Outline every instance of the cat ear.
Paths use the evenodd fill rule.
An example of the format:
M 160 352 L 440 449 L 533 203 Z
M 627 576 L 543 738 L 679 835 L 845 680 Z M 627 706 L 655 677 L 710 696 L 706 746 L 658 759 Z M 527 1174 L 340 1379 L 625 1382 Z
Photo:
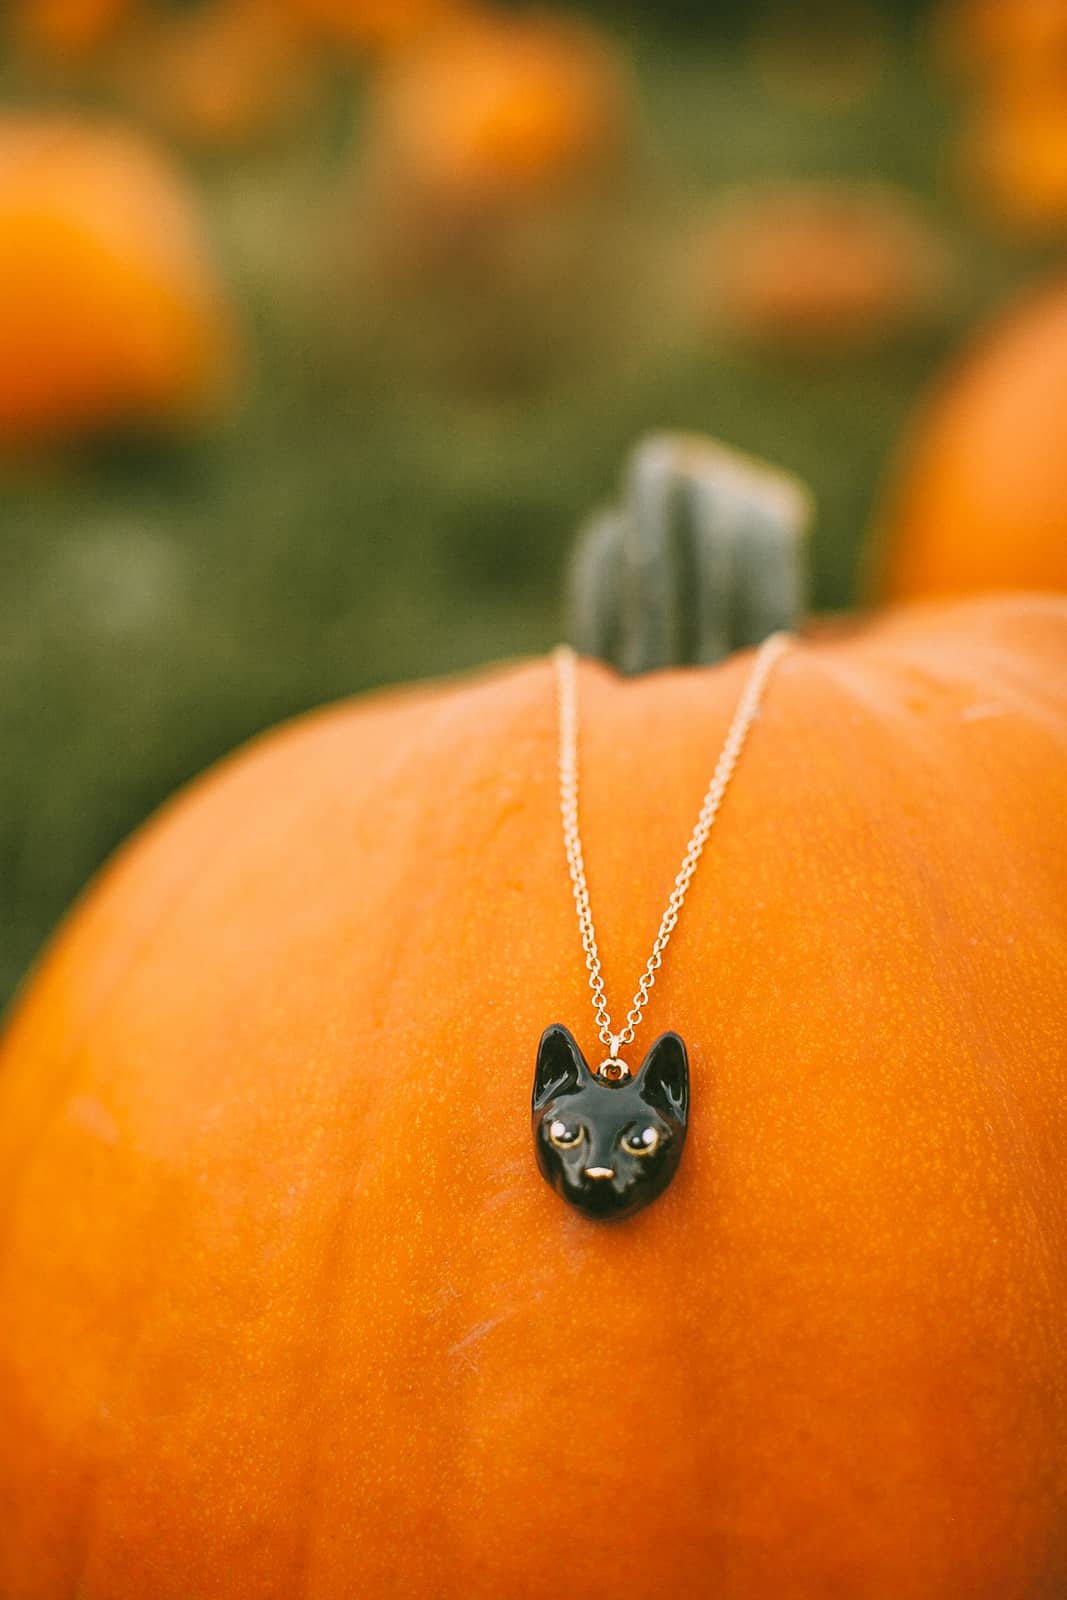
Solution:
M 589 1071 L 579 1047 L 570 1032 L 560 1024 L 548 1026 L 542 1037 L 539 1046 L 533 1092 L 533 1112 L 537 1112 L 555 1096 L 572 1092 L 578 1088 L 582 1079 Z
M 660 1036 L 651 1047 L 641 1068 L 638 1081 L 642 1097 L 657 1110 L 684 1123 L 687 1118 L 689 1090 L 689 1073 L 686 1049 L 683 1041 L 677 1033 L 669 1032 Z

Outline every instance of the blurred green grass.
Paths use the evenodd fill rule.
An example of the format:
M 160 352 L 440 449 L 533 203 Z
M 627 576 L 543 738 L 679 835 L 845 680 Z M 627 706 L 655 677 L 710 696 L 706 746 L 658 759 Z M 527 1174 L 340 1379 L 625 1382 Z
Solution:
M 861 547 L 881 478 L 916 394 L 984 306 L 1033 266 L 1027 255 L 974 235 L 937 195 L 937 163 L 952 110 L 903 34 L 875 93 L 848 111 L 817 113 L 771 99 L 733 48 L 649 28 L 629 33 L 650 150 L 644 183 L 657 202 L 632 218 L 655 262 L 656 233 L 733 183 L 762 178 L 842 176 L 894 181 L 935 200 L 966 265 L 957 304 L 940 329 L 918 340 L 821 366 L 617 328 L 614 342 L 517 383 L 479 387 L 414 367 L 403 352 L 411 303 L 350 344 L 343 298 L 322 321 L 304 259 L 313 254 L 329 177 L 321 127 L 305 146 L 204 164 L 199 176 L 255 352 L 255 370 L 241 415 L 211 438 L 185 445 L 118 445 L 53 469 L 9 473 L 0 484 L 0 745 L 5 773 L 0 802 L 0 1000 L 11 993 L 54 921 L 98 863 L 174 787 L 257 730 L 311 705 L 372 687 L 547 648 L 558 637 L 561 563 L 580 517 L 613 490 L 623 455 L 644 430 L 678 427 L 705 431 L 799 473 L 814 487 L 819 512 L 812 558 L 815 606 L 838 609 L 854 600 Z M 349 138 L 347 112 L 332 135 L 338 166 Z M 271 272 L 304 286 L 289 300 Z

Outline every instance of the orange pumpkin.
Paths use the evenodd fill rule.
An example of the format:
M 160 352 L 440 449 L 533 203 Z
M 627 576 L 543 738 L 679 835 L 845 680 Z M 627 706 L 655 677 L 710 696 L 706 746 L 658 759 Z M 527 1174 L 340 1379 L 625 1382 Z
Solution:
M 552 1600 L 620 1587 L 635 1600 L 680 1596 L 1022 1600 L 1067 1591 L 1067 1090 L 1062 977 L 1067 956 L 1067 599 L 1034 597 L 909 612 L 801 645 L 780 664 L 648 1006 L 646 1038 L 675 1025 L 690 1042 L 695 1100 L 684 1166 L 663 1199 L 631 1222 L 605 1228 L 564 1207 L 534 1170 L 528 1105 L 538 1032 L 558 1019 L 595 1044 L 555 800 L 555 690 L 546 661 L 325 711 L 259 743 L 182 797 L 115 862 L 69 923 L 22 1000 L 0 1056 L 0 1593 L 37 1600 L 311 1596 L 311 1600 Z M 748 664 L 624 680 L 583 667 L 584 837 L 610 996 L 630 993 Z
M 992 78 L 1022 70 L 1043 69 L 1055 62 L 1067 67 L 1067 9 L 1062 0 L 945 0 L 938 16 L 936 28 L 938 48 L 951 68 Z
M 929 320 L 943 302 L 952 267 L 945 243 L 911 198 L 883 185 L 793 183 L 746 189 L 727 199 L 689 250 L 699 316 L 713 328 L 742 339 L 807 351 L 820 356 L 850 348 L 877 345 Z
M 880 515 L 880 589 L 894 598 L 1008 588 L 1067 590 L 1067 280 L 1063 280 L 1014 308 L 982 340 L 959 369 L 950 373 L 919 416 Z
M 576 21 L 544 12 L 521 15 L 461 16 L 394 61 L 382 76 L 374 133 L 374 156 L 387 173 L 390 187 L 451 211 L 513 194 L 526 195 L 567 187 L 601 171 L 617 155 L 627 128 L 627 96 L 618 60 L 597 33 Z
M 976 112 L 961 141 L 957 163 L 960 177 L 976 206 L 1007 226 L 1031 230 L 1062 229 L 1067 223 L 1067 65 L 1062 73 L 1050 79 L 1025 77 L 1003 87 Z
M 21 445 L 57 435 L 123 424 L 183 419 L 200 413 L 226 389 L 232 375 L 233 335 L 229 313 L 211 260 L 195 198 L 165 157 L 133 133 L 67 117 L 34 117 L 11 114 L 0 118 L 0 444 Z
M 1003 225 L 1027 229 L 1060 228 L 1067 220 L 1067 4 L 1062 0 L 959 0 L 944 11 L 939 34 L 942 51 L 950 65 L 979 76 L 981 91 L 953 160 L 959 177 L 975 206 Z

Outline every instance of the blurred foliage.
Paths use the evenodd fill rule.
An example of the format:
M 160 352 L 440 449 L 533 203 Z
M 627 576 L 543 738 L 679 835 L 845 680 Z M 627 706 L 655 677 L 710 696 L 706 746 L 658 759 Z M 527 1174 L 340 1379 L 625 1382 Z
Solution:
M 476 269 L 469 298 L 418 279 L 391 288 L 367 266 L 375 203 L 358 176 L 358 150 L 369 113 L 365 83 L 334 80 L 296 128 L 249 150 L 188 154 L 242 318 L 253 371 L 244 406 L 224 429 L 195 441 L 128 440 L 0 470 L 0 997 L 11 990 L 62 908 L 114 845 L 178 784 L 254 732 L 314 704 L 379 684 L 547 648 L 559 632 L 559 572 L 578 520 L 613 490 L 619 465 L 636 436 L 653 429 L 701 430 L 800 474 L 816 492 L 813 595 L 819 609 L 851 603 L 870 509 L 906 416 L 923 384 L 984 308 L 1042 264 L 1032 250 L 978 233 L 938 187 L 939 157 L 954 115 L 905 4 L 887 6 L 884 60 L 865 93 L 830 110 L 773 91 L 744 45 L 748 7 L 676 0 L 587 8 L 629 53 L 639 94 L 642 151 L 601 232 L 561 251 L 540 295 L 518 278 L 489 307 Z M 893 182 L 931 201 L 962 265 L 944 317 L 886 346 L 805 362 L 695 327 L 684 316 L 685 234 L 732 185 L 790 178 Z M 9 102 L 37 95 L 10 64 L 3 83 Z

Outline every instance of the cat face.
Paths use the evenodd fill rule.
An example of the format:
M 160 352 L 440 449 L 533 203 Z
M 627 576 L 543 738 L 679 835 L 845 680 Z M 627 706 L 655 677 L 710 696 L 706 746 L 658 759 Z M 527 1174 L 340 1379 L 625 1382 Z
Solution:
M 685 1140 L 688 1108 L 688 1064 L 684 1043 L 676 1033 L 663 1034 L 653 1045 L 637 1075 L 613 1083 L 591 1072 L 572 1034 L 560 1024 L 546 1029 L 539 1047 L 533 1094 L 533 1136 L 538 1165 L 544 1177 L 562 1197 L 589 1216 L 609 1221 L 633 1214 L 661 1193 L 675 1173 Z

